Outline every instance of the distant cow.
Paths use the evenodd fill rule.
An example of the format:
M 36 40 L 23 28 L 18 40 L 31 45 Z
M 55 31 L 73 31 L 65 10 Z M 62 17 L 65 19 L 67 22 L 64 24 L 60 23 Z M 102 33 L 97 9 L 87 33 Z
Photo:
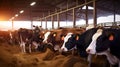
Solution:
M 28 44 L 29 52 L 31 52 L 31 51 L 32 47 L 31 49 L 32 45 L 34 45 L 34 47 L 37 51 L 37 49 L 40 44 L 40 41 L 41 43 L 43 39 L 41 38 L 39 33 L 40 33 L 39 29 L 37 26 L 34 30 L 24 29 L 22 28 L 18 30 L 18 36 L 19 42 L 22 52 L 26 52 L 26 49 L 25 49 Z
M 53 46 L 54 51 L 55 50 L 58 50 L 60 47 L 62 43 L 62 36 L 63 38 L 65 34 L 63 34 L 61 29 L 57 29 L 59 30 L 55 30 L 49 31 L 44 34 L 44 38 L 43 43 L 49 44 L 49 45 Z
M 21 49 L 21 50 L 23 53 L 26 52 L 26 48 L 25 50 L 27 42 L 27 41 L 32 38 L 32 32 L 30 33 L 28 29 L 22 29 L 22 28 L 18 30 L 18 38 Z M 29 52 L 31 52 L 30 49 Z
M 98 33 L 97 31 L 92 38 L 92 41 L 87 49 L 86 48 L 87 53 L 91 54 L 106 55 L 109 62 L 113 65 L 118 63 L 119 65 L 119 67 L 120 67 L 120 29 L 114 29 L 110 28 L 108 29 L 101 29 L 101 32 L 100 29 Z

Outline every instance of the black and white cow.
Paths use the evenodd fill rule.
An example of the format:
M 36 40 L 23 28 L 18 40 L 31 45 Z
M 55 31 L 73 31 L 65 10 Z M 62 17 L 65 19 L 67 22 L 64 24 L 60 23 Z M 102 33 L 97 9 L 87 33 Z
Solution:
M 18 39 L 20 46 L 22 52 L 25 53 L 26 51 L 25 47 L 26 49 L 26 45 L 25 45 L 28 40 L 28 39 L 32 37 L 32 34 L 29 34 L 27 29 L 23 29 L 21 27 L 18 31 Z
M 62 36 L 64 35 L 60 34 L 63 32 L 60 30 L 59 31 L 57 30 L 53 31 L 49 31 L 44 34 L 44 37 L 43 44 L 47 44 L 52 46 L 54 48 L 52 49 L 56 51 L 59 50 L 62 42 Z
M 67 34 L 68 32 L 79 33 L 77 32 L 82 33 L 84 31 L 80 29 L 70 28 L 63 28 L 61 29 L 57 29 L 49 31 L 44 34 L 44 38 L 43 43 L 47 43 L 52 45 L 53 46 L 55 51 L 58 51 L 62 45 L 63 43 L 64 38 Z
M 18 31 L 18 36 L 19 42 L 22 52 L 24 52 L 25 54 L 26 50 L 25 47 L 26 49 L 26 45 L 28 45 L 29 51 L 31 54 L 31 49 L 33 48 L 31 48 L 33 44 L 36 51 L 37 49 L 40 44 L 40 41 L 41 43 L 43 39 L 39 37 L 41 36 L 39 34 L 40 32 L 38 28 L 36 28 L 33 30 L 26 29 L 20 28 Z
M 86 48 L 87 53 L 91 54 L 106 55 L 108 60 L 110 64 L 115 65 L 113 64 L 118 64 L 119 66 L 120 67 L 120 29 L 114 29 L 108 28 L 110 29 L 102 29 L 95 33 L 92 38 L 92 41 L 87 49 Z
M 92 40 L 92 36 L 94 35 L 98 28 L 93 28 L 91 29 L 90 29 L 81 34 L 77 34 L 69 33 L 67 35 L 64 39 L 64 42 L 62 47 L 61 48 L 62 51 L 66 51 L 70 50 L 74 47 L 76 46 L 79 54 L 80 54 L 81 57 L 86 57 L 89 55 L 86 53 L 86 49 L 89 45 Z

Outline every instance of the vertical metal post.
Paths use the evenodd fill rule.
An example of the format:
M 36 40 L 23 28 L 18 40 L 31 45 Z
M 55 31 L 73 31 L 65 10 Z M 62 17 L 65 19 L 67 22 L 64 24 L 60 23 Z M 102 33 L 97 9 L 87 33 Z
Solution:
M 33 29 L 33 24 L 32 13 L 32 8 L 30 6 L 30 15 L 31 25 L 31 29 Z
M 14 23 L 12 18 L 12 31 L 15 29 L 13 27 L 15 26 L 13 25 Z
M 67 26 L 68 17 L 67 16 L 67 12 L 65 14 L 66 20 L 66 24 Z
M 78 4 L 78 0 L 76 0 L 76 7 Z
M 56 12 L 58 12 L 58 10 L 56 8 L 55 11 L 57 14 L 57 17 L 56 21 L 58 21 L 58 27 L 57 28 L 61 27 L 60 26 L 59 15 L 60 14 Z
M 51 16 L 52 25 L 52 29 L 54 29 L 54 18 L 55 17 Z
M 88 5 L 86 4 L 85 16 L 86 24 L 86 28 L 88 25 Z M 87 3 L 87 0 L 85 0 L 85 3 Z
M 114 26 L 118 25 L 116 23 L 116 9 L 115 5 L 116 7 L 114 0 L 113 3 L 114 11 L 113 9 L 114 13 L 113 11 L 114 15 L 114 19 L 113 22 Z
M 57 18 L 58 24 L 58 29 L 60 27 L 60 23 L 59 14 L 57 14 Z
M 66 6 L 68 10 L 69 7 L 69 0 L 67 0 L 67 5 Z
M 94 21 L 93 19 L 94 25 L 95 28 L 97 24 L 97 11 L 96 6 L 96 2 L 97 1 L 93 0 L 93 6 L 94 8 L 93 13 L 93 17 Z
M 73 28 L 75 28 L 76 24 L 76 20 L 75 9 L 73 9 Z
M 46 31 L 47 29 L 47 18 L 45 16 L 46 26 L 45 24 Z
M 42 21 L 46 21 L 45 18 L 44 12 L 43 15 Z M 44 22 L 41 22 L 41 26 L 43 23 Z
M 116 14 L 114 10 L 114 22 L 116 22 Z
M 114 10 L 114 15 L 113 26 L 114 26 L 118 25 L 116 23 L 116 14 Z
M 31 18 L 31 29 L 33 29 L 33 20 Z
M 67 17 L 69 5 L 69 0 L 67 0 L 67 5 L 66 6 L 67 10 L 65 14 L 66 14 L 66 26 L 68 22 L 67 23 L 68 19 L 68 15 Z
M 42 24 L 42 19 L 40 19 L 41 23 L 41 27 L 43 27 Z
M 76 14 L 74 13 L 75 9 L 73 9 L 73 29 L 75 27 L 76 23 Z M 79 0 L 76 0 L 76 6 L 78 6 L 79 2 L 78 4 Z M 75 15 L 74 16 L 74 14 L 75 14 Z

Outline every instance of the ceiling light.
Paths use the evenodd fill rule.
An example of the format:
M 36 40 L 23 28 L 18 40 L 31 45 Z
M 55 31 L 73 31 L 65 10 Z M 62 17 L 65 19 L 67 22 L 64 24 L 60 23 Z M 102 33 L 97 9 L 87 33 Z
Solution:
M 16 14 L 15 17 L 18 17 L 18 14 Z
M 23 13 L 24 11 L 25 10 L 21 10 L 20 13 Z
M 35 2 L 33 2 L 29 5 L 32 6 L 33 6 L 37 3 Z

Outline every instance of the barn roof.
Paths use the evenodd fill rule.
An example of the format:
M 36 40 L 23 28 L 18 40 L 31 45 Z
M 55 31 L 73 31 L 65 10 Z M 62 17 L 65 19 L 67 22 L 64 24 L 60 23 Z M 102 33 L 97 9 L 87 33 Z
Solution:
M 25 10 L 24 14 L 22 14 L 14 20 L 31 20 L 31 16 L 33 20 L 39 20 L 37 19 L 43 17 L 44 16 L 42 15 L 47 16 L 48 14 L 55 13 L 56 9 L 57 11 L 62 10 L 73 7 L 77 5 L 84 4 L 85 2 L 85 0 L 0 0 L 0 20 L 8 20 L 16 14 L 19 13 L 20 10 Z M 97 9 L 98 16 L 103 16 L 115 13 L 118 14 L 120 14 L 120 7 L 119 9 L 120 3 L 119 5 L 120 1 L 120 0 L 96 0 L 96 4 L 98 11 Z M 78 11 L 77 13 L 77 17 L 82 18 L 84 11 L 83 9 L 82 11 Z M 32 2 L 36 2 L 36 5 L 35 5 L 31 7 L 30 4 Z M 90 13 L 93 11 L 89 10 L 89 14 Z M 71 12 L 69 12 L 68 15 L 71 15 Z M 87 2 L 89 1 L 93 1 L 91 0 L 86 0 Z M 89 6 L 94 6 L 91 4 L 89 4 Z

